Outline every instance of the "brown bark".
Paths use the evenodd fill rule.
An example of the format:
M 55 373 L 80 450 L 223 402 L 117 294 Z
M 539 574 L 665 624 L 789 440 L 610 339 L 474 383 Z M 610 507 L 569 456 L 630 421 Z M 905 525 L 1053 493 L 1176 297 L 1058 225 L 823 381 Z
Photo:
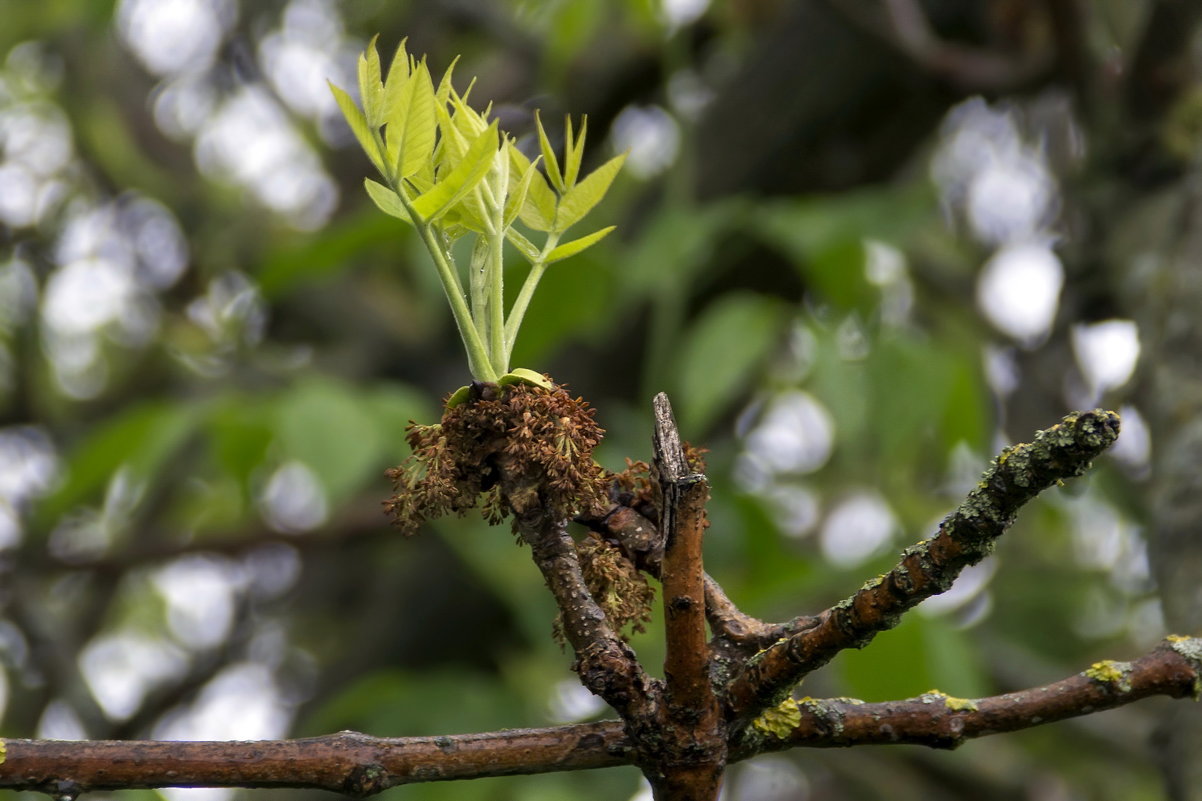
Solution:
M 704 514 L 709 488 L 705 476 L 690 471 L 666 394 L 661 393 L 655 397 L 655 466 L 662 497 L 660 530 L 665 538 L 662 577 L 666 637 L 664 730 L 656 748 L 663 751 L 654 770 L 645 771 L 658 801 L 712 801 L 717 798 L 726 762 L 726 731 L 710 676 L 710 655 L 707 643 L 705 612 L 705 577 L 702 564 L 702 541 L 707 522 Z
M 635 751 L 619 720 L 566 726 L 435 737 L 378 738 L 352 732 L 299 740 L 252 742 L 61 741 L 0 740 L 0 788 L 70 795 L 93 790 L 187 786 L 320 789 L 366 796 L 400 784 L 600 768 L 632 763 Z M 1171 637 L 1149 654 L 1131 663 L 1098 663 L 1085 672 L 1050 685 L 968 702 L 933 693 L 906 701 L 864 704 L 846 698 L 799 702 L 799 720 L 781 737 L 744 736 L 732 746 L 731 761 L 746 759 L 761 753 L 795 747 L 844 747 L 863 744 L 915 744 L 947 749 L 969 739 L 1027 728 L 1120 706 L 1154 695 L 1197 698 L 1202 687 L 1202 639 Z

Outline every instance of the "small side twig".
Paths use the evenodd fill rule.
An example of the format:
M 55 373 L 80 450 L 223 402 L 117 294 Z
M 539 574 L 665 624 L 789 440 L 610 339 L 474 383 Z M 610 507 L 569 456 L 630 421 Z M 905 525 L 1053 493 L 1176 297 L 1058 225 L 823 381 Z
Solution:
M 654 681 L 645 673 L 632 649 L 617 635 L 609 624 L 604 611 L 589 592 L 572 538 L 567 530 L 567 521 L 546 520 L 541 510 L 518 517 L 518 532 L 531 548 L 532 556 L 560 610 L 564 634 L 576 655 L 575 667 L 584 686 L 604 700 L 626 720 L 645 719 L 651 714 L 657 692 Z
M 935 691 L 903 701 L 866 703 L 852 699 L 805 699 L 797 702 L 795 723 L 780 737 L 753 736 L 732 749 L 732 758 L 741 758 L 747 749 L 754 753 L 798 747 L 844 747 L 871 744 L 913 744 L 945 749 L 955 748 L 972 739 L 1015 731 L 1119 707 L 1154 695 L 1198 699 L 1202 692 L 1202 639 L 1170 636 L 1151 652 L 1132 662 L 1101 661 L 1073 676 L 1048 685 L 979 699 L 960 699 Z
M 781 702 L 802 677 L 823 665 L 844 649 L 864 647 L 876 634 L 898 625 L 902 614 L 926 598 L 946 591 L 963 569 L 982 560 L 1013 521 L 1019 508 L 1049 486 L 1084 473 L 1093 459 L 1117 439 L 1120 418 L 1114 412 L 1097 410 L 1067 415 L 1060 423 L 1037 433 L 1033 441 L 1009 447 L 998 456 L 965 501 L 942 522 L 937 535 L 906 550 L 896 568 L 868 583 L 856 593 L 817 616 L 817 623 L 773 645 L 750 660 L 742 673 L 731 682 L 727 696 L 740 724 L 747 724 L 764 710 Z

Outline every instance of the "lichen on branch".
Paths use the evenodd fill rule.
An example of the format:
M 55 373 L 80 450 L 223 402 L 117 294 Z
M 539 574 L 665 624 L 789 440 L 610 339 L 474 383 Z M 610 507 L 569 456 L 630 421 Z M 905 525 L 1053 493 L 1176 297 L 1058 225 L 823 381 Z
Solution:
M 1100 410 L 1072 413 L 1053 426 L 1037 433 L 1032 441 L 1007 447 L 991 464 L 976 487 L 941 524 L 936 535 L 905 550 L 899 563 L 889 572 L 865 584 L 859 591 L 817 616 L 816 624 L 776 643 L 752 659 L 728 689 L 728 701 L 745 726 L 766 709 L 778 705 L 804 676 L 820 667 L 844 649 L 864 647 L 875 635 L 899 624 L 902 614 L 927 598 L 946 591 L 964 568 L 977 563 L 989 554 L 995 542 L 1012 524 L 1020 507 L 1044 489 L 1085 472 L 1091 464 L 1118 436 L 1119 416 L 1112 411 Z

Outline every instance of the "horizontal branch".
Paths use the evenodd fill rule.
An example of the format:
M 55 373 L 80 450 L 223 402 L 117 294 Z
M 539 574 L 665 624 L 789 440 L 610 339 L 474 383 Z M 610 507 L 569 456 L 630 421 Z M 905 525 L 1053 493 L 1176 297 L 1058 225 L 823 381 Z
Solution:
M 592 769 L 632 764 L 632 746 L 620 721 L 450 736 L 379 738 L 348 731 L 322 737 L 281 741 L 223 742 L 0 740 L 0 788 L 70 795 L 95 790 L 164 787 L 224 787 L 321 789 L 364 797 L 402 784 Z M 765 752 L 800 747 L 840 747 L 870 744 L 919 744 L 948 749 L 972 738 L 1012 731 L 1114 708 L 1154 695 L 1198 698 L 1202 690 L 1202 639 L 1173 636 L 1145 656 L 1131 663 L 1101 661 L 1080 674 L 1047 686 L 975 700 L 956 699 L 936 692 L 905 701 L 869 704 L 847 699 L 808 699 L 790 704 L 788 725 L 774 735 L 752 726 L 732 749 L 730 761 L 743 760 Z
M 979 699 L 957 699 L 935 691 L 902 702 L 866 703 L 850 699 L 808 699 L 786 704 L 792 717 L 780 736 L 765 735 L 754 726 L 743 742 L 732 750 L 732 758 L 742 758 L 755 753 L 799 747 L 842 747 L 875 744 L 913 744 L 952 749 L 971 739 L 1020 730 L 1119 707 L 1155 695 L 1198 698 L 1202 693 L 1202 639 L 1170 636 L 1151 652 L 1133 662 L 1102 661 L 1071 677 L 1045 686 Z
M 946 591 L 964 568 L 979 562 L 990 553 L 997 539 L 1011 526 L 1019 509 L 1041 491 L 1068 478 L 1078 476 L 1118 437 L 1119 417 L 1113 412 L 1099 410 L 1069 414 L 1059 423 L 1036 434 L 1032 442 L 1010 446 L 999 455 L 961 505 L 944 519 L 935 536 L 906 550 L 896 568 L 861 587 L 854 595 L 818 615 L 815 624 L 773 645 L 753 658 L 729 687 L 727 698 L 738 720 L 744 724 L 784 699 L 800 680 L 847 648 L 861 648 L 879 633 L 897 626 L 903 613 L 929 597 Z
M 566 726 L 435 737 L 378 738 L 349 731 L 322 737 L 277 741 L 223 742 L 0 740 L 0 788 L 46 792 L 56 795 L 76 795 L 82 792 L 134 788 L 193 787 L 289 788 L 321 789 L 364 797 L 401 784 L 600 768 L 628 764 L 629 745 L 620 721 L 609 721 Z

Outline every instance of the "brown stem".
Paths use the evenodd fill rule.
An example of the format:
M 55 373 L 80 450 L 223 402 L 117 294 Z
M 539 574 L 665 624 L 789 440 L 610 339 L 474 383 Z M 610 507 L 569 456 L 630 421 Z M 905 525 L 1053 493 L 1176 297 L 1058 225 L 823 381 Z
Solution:
M 828 662 L 842 649 L 863 647 L 878 633 L 897 626 L 902 614 L 926 598 L 946 591 L 962 570 L 988 556 L 997 538 L 1010 527 L 1019 508 L 1047 487 L 1083 473 L 1091 463 L 1118 436 L 1119 418 L 1114 412 L 1097 410 L 1067 415 L 1060 423 L 1037 433 L 1033 441 L 1009 447 L 999 455 L 964 502 L 943 521 L 936 536 L 907 549 L 895 569 L 865 585 L 857 593 L 817 616 L 817 623 L 766 649 L 754 657 L 728 687 L 727 697 L 739 723 L 744 725 L 764 710 L 781 702 L 802 677 Z
M 629 747 L 620 722 L 610 721 L 569 726 L 438 737 L 377 738 L 353 732 L 297 740 L 245 742 L 69 741 L 3 740 L 3 760 L 0 764 L 0 787 L 72 796 L 85 791 L 159 787 L 280 787 L 321 789 L 364 797 L 400 784 L 607 767 L 629 763 Z
M 299 740 L 248 742 L 64 741 L 0 739 L 0 788 L 72 795 L 87 791 L 158 787 L 264 787 L 320 789 L 365 796 L 400 784 L 591 769 L 629 764 L 633 757 L 632 744 L 619 720 L 566 726 L 435 737 L 377 738 L 352 732 Z M 949 749 L 971 738 L 1018 730 L 1128 704 L 1153 695 L 1198 698 L 1202 688 L 1202 639 L 1170 636 L 1155 650 L 1131 663 L 1099 662 L 1080 674 L 1047 686 L 971 701 L 931 693 L 908 701 L 866 704 L 846 699 L 798 701 L 795 721 L 775 735 L 753 727 L 732 748 L 731 761 L 794 747 L 840 747 L 866 744 L 909 743 Z
M 1024 729 L 1122 706 L 1155 695 L 1198 698 L 1202 688 L 1202 638 L 1169 637 L 1153 651 L 1131 663 L 1104 661 L 1066 679 L 1048 685 L 975 700 L 954 698 L 935 691 L 910 700 L 869 704 L 851 699 L 807 699 L 797 703 L 798 720 L 778 737 L 751 729 L 749 736 L 732 748 L 732 758 L 741 759 L 749 754 L 798 747 L 843 747 L 870 744 L 916 744 L 939 748 L 955 748 L 970 739 Z
M 603 610 L 589 592 L 572 538 L 567 531 L 567 522 L 547 519 L 540 510 L 518 516 L 518 529 L 523 539 L 530 545 L 533 557 L 559 607 L 565 635 L 576 654 L 576 668 L 585 687 L 603 699 L 625 719 L 647 716 L 657 694 L 655 682 L 644 672 L 633 651 L 612 629 Z
M 656 471 L 662 496 L 660 529 L 665 540 L 662 573 L 666 639 L 665 677 L 667 726 L 663 732 L 664 748 L 676 753 L 671 765 L 660 764 L 656 775 L 647 775 L 658 799 L 677 801 L 711 801 L 717 797 L 725 767 L 726 747 L 725 728 L 711 681 L 705 617 L 705 587 L 701 543 L 706 525 L 705 509 L 709 488 L 705 475 L 690 472 L 667 396 L 663 392 L 654 397 Z

